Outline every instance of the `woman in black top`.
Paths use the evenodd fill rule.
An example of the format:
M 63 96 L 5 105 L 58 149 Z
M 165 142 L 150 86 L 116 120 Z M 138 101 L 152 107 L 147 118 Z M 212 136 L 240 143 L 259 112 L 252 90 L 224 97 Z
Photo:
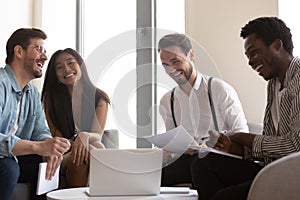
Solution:
M 47 121 L 50 129 L 53 136 L 58 136 L 67 138 L 71 140 L 71 151 L 64 155 L 62 167 L 62 175 L 66 176 L 67 187 L 82 187 L 87 186 L 89 169 L 89 150 L 92 148 L 105 148 L 101 141 L 107 117 L 108 105 L 110 102 L 109 98 L 105 92 L 93 85 L 88 75 L 85 63 L 79 53 L 75 49 L 68 48 L 56 51 L 52 56 L 49 62 L 45 76 L 45 80 L 42 92 L 42 102 L 44 106 Z

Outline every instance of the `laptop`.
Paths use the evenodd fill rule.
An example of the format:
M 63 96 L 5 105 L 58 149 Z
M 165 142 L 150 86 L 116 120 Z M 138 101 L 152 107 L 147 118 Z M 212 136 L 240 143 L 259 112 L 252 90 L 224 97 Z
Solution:
M 162 164 L 162 149 L 152 149 L 140 148 L 138 149 L 95 149 L 91 150 L 90 159 L 89 188 L 87 192 L 91 196 L 132 196 L 139 195 L 143 196 L 148 195 L 158 195 L 160 191 L 161 174 Z

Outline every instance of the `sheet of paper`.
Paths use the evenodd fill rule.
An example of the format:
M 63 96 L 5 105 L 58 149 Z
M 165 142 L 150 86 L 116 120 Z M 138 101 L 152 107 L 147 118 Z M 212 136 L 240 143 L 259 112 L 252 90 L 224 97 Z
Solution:
M 170 152 L 175 153 L 183 153 L 192 145 L 197 145 L 197 143 L 191 135 L 187 132 L 183 126 L 179 126 L 175 128 L 164 133 L 151 136 L 146 136 L 145 139 L 146 139 L 151 143 L 158 147 Z
M 161 148 L 165 150 L 173 153 L 177 153 L 181 154 L 185 152 L 188 148 L 192 148 L 197 150 L 199 151 L 199 155 L 211 152 L 219 154 L 236 158 L 241 159 L 242 159 L 242 156 L 240 156 L 233 154 L 227 153 L 208 147 L 204 144 L 200 146 L 195 140 L 186 130 L 183 126 L 179 126 L 175 128 L 164 133 L 151 136 L 146 136 L 145 139 L 146 139 L 157 147 Z
M 51 191 L 58 188 L 59 184 L 59 168 L 61 167 L 58 167 L 56 171 L 54 176 L 53 176 L 51 180 L 47 180 L 45 177 L 46 175 L 46 171 L 47 163 L 45 162 L 39 164 L 39 170 L 37 186 L 36 193 L 38 195 L 43 194 L 47 192 Z
M 221 151 L 218 150 L 210 147 L 201 146 L 197 145 L 191 145 L 190 148 L 198 150 L 199 153 L 206 153 L 210 152 L 218 154 L 227 156 L 235 158 L 242 159 L 242 156 L 237 155 L 229 153 L 228 153 Z

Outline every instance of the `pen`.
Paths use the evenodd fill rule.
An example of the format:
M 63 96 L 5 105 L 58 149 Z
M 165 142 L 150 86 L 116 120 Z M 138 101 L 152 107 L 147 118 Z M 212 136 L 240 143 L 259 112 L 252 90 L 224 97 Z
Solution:
M 73 135 L 69 140 L 69 141 L 73 141 L 77 138 L 78 134 L 77 133 Z
M 77 139 L 78 133 L 80 133 L 80 130 L 75 124 L 75 134 L 68 140 L 71 141 L 75 141 L 76 137 Z
M 207 137 L 203 137 L 199 139 L 203 141 L 209 139 L 208 135 Z
M 209 139 L 209 136 L 205 137 L 196 137 L 195 135 L 194 140 L 195 138 L 196 142 L 201 142 L 205 141 Z

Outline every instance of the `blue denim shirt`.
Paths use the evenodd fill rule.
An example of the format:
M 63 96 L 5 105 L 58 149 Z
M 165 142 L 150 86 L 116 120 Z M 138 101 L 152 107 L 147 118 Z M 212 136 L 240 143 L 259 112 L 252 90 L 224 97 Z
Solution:
M 0 68 L 0 156 L 14 157 L 12 150 L 16 142 L 21 139 L 35 141 L 40 141 L 44 140 L 48 138 L 52 138 L 50 131 L 46 123 L 44 112 L 42 106 L 40 99 L 39 93 L 36 87 L 29 83 L 21 90 L 14 73 L 12 69 L 9 65 L 6 65 L 5 68 Z M 17 119 L 17 109 L 18 103 L 22 98 L 20 109 L 18 127 L 17 131 L 15 136 L 8 136 L 8 134 Z

